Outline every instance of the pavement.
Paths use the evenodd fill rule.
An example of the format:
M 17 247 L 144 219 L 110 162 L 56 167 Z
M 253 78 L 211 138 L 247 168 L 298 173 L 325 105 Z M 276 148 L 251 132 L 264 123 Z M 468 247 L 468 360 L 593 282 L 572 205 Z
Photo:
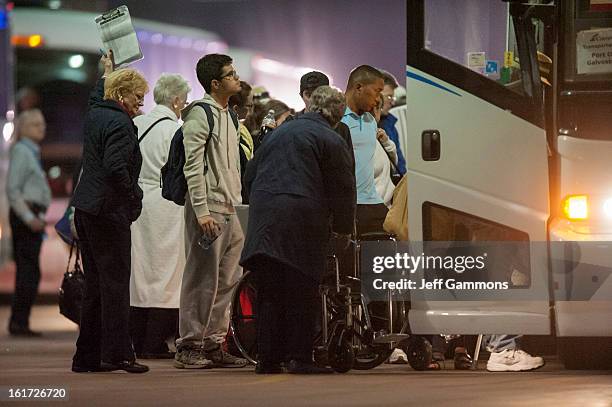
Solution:
M 7 335 L 6 324 L 10 310 L 6 306 L 0 307 L 0 405 L 14 405 L 5 398 L 9 388 L 61 388 L 66 390 L 67 400 L 53 402 L 58 405 L 77 406 L 188 406 L 192 405 L 215 406 L 339 406 L 451 406 L 455 407 L 488 406 L 553 406 L 612 407 L 612 371 L 567 371 L 554 358 L 548 357 L 546 366 L 534 372 L 514 373 L 490 373 L 485 370 L 486 360 L 481 360 L 477 371 L 455 371 L 448 360 L 444 370 L 433 372 L 415 372 L 407 365 L 383 365 L 372 370 L 320 376 L 274 375 L 255 375 L 252 366 L 243 369 L 181 370 L 174 368 L 169 360 L 144 361 L 152 370 L 145 374 L 130 374 L 123 372 L 77 374 L 69 371 L 78 328 L 58 313 L 57 305 L 41 305 L 34 308 L 31 323 L 33 329 L 43 331 L 44 337 L 36 339 L 13 338 Z M 16 405 L 22 406 L 47 404 L 48 400 L 21 399 Z

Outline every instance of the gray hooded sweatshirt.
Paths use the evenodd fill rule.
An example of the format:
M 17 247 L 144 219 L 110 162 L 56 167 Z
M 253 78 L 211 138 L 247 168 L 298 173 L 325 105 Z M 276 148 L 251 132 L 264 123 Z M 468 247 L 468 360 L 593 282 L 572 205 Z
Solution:
M 239 135 L 234 125 L 227 107 L 223 108 L 209 95 L 205 95 L 202 99 L 192 102 L 182 110 L 184 143 L 186 161 L 184 168 L 184 172 L 188 187 L 188 197 L 198 219 L 211 213 L 231 214 L 235 213 L 234 205 L 241 204 L 241 182 L 239 166 Z M 204 108 L 194 105 L 200 102 L 204 102 L 210 105 L 215 123 L 211 134 Z M 208 165 L 208 169 L 204 175 L 204 165 L 205 159 Z M 211 143 L 208 147 L 205 158 L 204 154 L 206 143 Z

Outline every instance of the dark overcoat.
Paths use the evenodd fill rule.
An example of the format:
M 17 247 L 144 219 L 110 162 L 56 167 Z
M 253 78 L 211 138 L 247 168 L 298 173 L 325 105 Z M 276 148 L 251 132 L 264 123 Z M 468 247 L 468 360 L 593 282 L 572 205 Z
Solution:
M 138 181 L 142 160 L 137 138 L 137 129 L 126 111 L 115 100 L 102 100 L 104 81 L 100 79 L 90 99 L 90 108 L 85 119 L 82 174 L 73 196 L 72 205 L 86 213 L 122 223 L 130 223 L 137 219 L 142 209 L 142 190 L 138 185 Z
M 330 229 L 338 233 L 347 234 L 352 232 L 356 201 L 354 172 L 346 143 L 319 113 L 306 113 L 274 130 L 265 140 L 247 167 L 244 185 L 250 192 L 249 222 L 240 264 L 246 268 L 258 272 L 268 259 L 287 265 L 287 270 L 296 270 L 319 281 L 324 271 L 330 234 Z

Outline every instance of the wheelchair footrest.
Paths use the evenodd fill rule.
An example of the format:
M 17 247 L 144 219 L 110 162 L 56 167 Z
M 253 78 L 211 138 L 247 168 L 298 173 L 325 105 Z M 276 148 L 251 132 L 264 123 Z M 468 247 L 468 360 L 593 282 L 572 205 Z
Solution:
M 393 333 L 391 334 L 386 334 L 375 336 L 373 343 L 378 344 L 382 344 L 395 342 L 399 342 L 410 337 L 410 335 L 408 334 Z

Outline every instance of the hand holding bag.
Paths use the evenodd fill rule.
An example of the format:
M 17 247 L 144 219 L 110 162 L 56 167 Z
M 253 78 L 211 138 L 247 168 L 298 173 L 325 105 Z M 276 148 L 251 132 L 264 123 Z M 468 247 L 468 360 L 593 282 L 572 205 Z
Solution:
M 60 313 L 73 322 L 79 325 L 80 321 L 82 303 L 85 292 L 85 278 L 80 263 L 80 253 L 76 242 L 72 242 L 67 268 L 63 278 L 62 284 L 59 291 L 59 303 Z M 74 249 L 76 251 L 76 255 L 73 269 L 70 271 L 70 265 Z

